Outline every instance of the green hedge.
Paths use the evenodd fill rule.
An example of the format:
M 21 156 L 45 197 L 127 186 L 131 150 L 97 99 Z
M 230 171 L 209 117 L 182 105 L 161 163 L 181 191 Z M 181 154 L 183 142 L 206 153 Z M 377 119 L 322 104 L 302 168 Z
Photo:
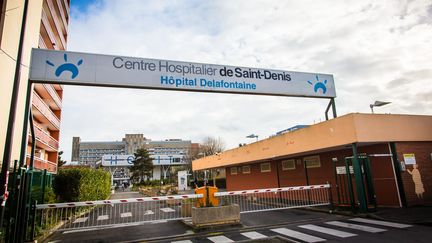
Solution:
M 110 195 L 111 189 L 111 177 L 109 172 L 100 169 L 80 168 L 61 168 L 55 177 L 53 183 L 53 188 L 59 202 L 91 201 L 94 200 L 104 200 Z

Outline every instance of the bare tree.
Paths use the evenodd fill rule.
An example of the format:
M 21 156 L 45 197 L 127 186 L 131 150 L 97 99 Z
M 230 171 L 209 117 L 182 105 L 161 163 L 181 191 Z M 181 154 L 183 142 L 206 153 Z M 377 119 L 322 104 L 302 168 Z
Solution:
M 223 140 L 219 137 L 217 138 L 209 136 L 205 138 L 204 138 L 203 142 L 200 147 L 200 153 L 201 153 L 205 156 L 213 155 L 214 154 L 219 153 L 225 150 L 225 144 Z

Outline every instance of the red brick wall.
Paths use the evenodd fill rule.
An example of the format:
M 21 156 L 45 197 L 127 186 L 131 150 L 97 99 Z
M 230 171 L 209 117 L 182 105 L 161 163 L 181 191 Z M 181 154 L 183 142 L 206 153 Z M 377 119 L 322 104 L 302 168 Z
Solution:
M 276 165 L 279 171 L 279 182 L 281 187 L 306 185 L 306 178 L 304 166 L 302 159 L 306 156 L 291 158 L 296 160 L 296 166 L 295 170 L 282 170 L 281 160 L 271 162 L 272 168 L 272 172 L 264 173 L 260 173 L 260 163 L 255 164 L 251 164 L 251 174 L 245 174 L 239 169 L 237 175 L 231 175 L 229 166 L 226 171 L 227 177 L 227 191 L 237 190 L 278 187 Z M 376 192 L 378 205 L 385 206 L 399 206 L 397 191 L 390 157 L 375 157 L 371 159 L 371 163 L 375 192 Z M 336 183 L 332 158 L 338 158 L 339 164 L 343 164 L 345 157 L 352 156 L 352 148 L 324 153 L 319 153 L 320 157 L 321 167 L 317 168 L 308 168 L 309 185 L 318 184 L 324 184 L 329 181 L 332 185 L 332 195 L 335 202 L 337 202 L 337 192 L 335 186 Z M 375 145 L 360 147 L 358 149 L 360 153 L 375 154 L 373 153 L 389 154 L 388 144 Z M 236 166 L 239 168 L 242 166 Z
M 248 189 L 273 188 L 278 187 L 277 179 L 276 164 L 275 162 L 271 162 L 271 172 L 260 172 L 260 163 L 255 164 L 251 164 L 251 169 L 250 174 L 244 174 L 242 170 L 241 171 L 241 166 L 237 166 L 238 170 L 237 175 L 231 175 L 230 168 L 229 166 L 226 170 L 226 186 L 228 191 Z
M 415 192 L 415 185 L 410 174 L 406 171 L 402 172 L 402 178 L 406 197 L 408 206 L 419 205 L 432 205 L 432 162 L 431 158 L 432 148 L 432 142 L 401 142 L 396 144 L 396 148 L 399 162 L 404 160 L 403 154 L 414 153 L 419 172 L 420 172 L 424 190 L 423 198 L 419 198 Z M 411 171 L 413 169 L 413 165 L 406 165 L 406 169 Z
M 377 199 L 377 204 L 380 206 L 391 206 L 400 207 L 399 198 L 397 188 L 397 184 L 391 158 L 389 155 L 384 157 L 370 157 L 370 161 L 372 169 L 372 175 L 374 184 L 374 188 Z M 388 142 L 384 144 L 380 144 L 363 147 L 358 148 L 360 153 L 375 154 L 391 154 Z

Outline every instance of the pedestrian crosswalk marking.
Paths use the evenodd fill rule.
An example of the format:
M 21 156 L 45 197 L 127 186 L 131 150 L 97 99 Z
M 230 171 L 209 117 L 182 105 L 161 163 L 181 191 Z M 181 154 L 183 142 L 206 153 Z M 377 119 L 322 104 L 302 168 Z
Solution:
M 170 243 L 194 243 L 190 240 L 183 240 L 179 241 L 174 241 Z
M 166 213 L 173 212 L 175 212 L 175 210 L 171 208 L 167 207 L 168 208 L 161 208 L 160 210 Z
M 76 219 L 73 223 L 75 224 L 76 223 L 82 223 L 86 221 L 87 221 L 88 217 L 84 217 Z
M 314 242 L 321 242 L 326 241 L 325 239 L 302 233 L 297 231 L 292 230 L 285 228 L 275 228 L 277 229 L 272 229 L 270 230 L 280 234 L 294 238 L 307 242 L 313 243 Z
M 131 212 L 127 212 L 125 213 L 121 213 L 121 218 L 130 217 L 132 217 L 132 213 Z
M 109 215 L 102 215 L 98 216 L 97 220 L 99 221 L 100 220 L 107 220 L 109 217 Z
M 267 236 L 262 234 L 255 231 L 251 231 L 251 232 L 240 233 L 244 236 L 249 238 L 250 239 L 257 239 L 266 238 Z
M 344 238 L 355 236 L 357 235 L 355 234 L 338 230 L 336 230 L 329 228 L 318 226 L 310 224 L 306 224 L 308 225 L 304 225 L 298 226 L 298 227 L 318 232 L 335 236 L 339 237 Z
M 147 210 L 144 214 L 145 215 L 152 215 L 155 213 L 151 210 Z
M 229 243 L 234 242 L 234 241 L 224 236 L 216 236 L 212 237 L 208 237 L 207 239 L 215 243 Z
M 361 218 L 351 218 L 353 219 L 349 219 L 349 220 L 357 222 L 373 224 L 385 226 L 397 228 L 404 228 L 411 227 L 412 225 L 396 223 L 384 221 L 374 220 L 367 219 Z
M 353 229 L 355 230 L 366 231 L 364 232 L 374 233 L 383 232 L 387 230 L 385 229 L 379 228 L 367 226 L 355 224 L 347 223 L 339 221 L 330 221 L 324 223 L 331 225 L 336 226 Z

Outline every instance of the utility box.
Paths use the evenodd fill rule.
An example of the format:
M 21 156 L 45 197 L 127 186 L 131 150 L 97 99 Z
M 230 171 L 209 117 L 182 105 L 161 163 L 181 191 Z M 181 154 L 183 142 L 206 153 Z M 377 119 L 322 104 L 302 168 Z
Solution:
M 213 187 L 207 186 L 208 187 L 203 186 L 205 187 L 200 187 L 195 189 L 195 194 L 203 194 L 203 198 L 199 198 L 197 201 L 197 203 L 196 207 L 219 206 L 219 200 L 214 195 L 214 193 L 218 192 L 218 188 L 217 187 Z M 207 198 L 208 196 L 208 200 Z
M 178 190 L 180 191 L 184 191 L 189 189 L 188 186 L 188 175 L 187 171 L 178 171 Z

